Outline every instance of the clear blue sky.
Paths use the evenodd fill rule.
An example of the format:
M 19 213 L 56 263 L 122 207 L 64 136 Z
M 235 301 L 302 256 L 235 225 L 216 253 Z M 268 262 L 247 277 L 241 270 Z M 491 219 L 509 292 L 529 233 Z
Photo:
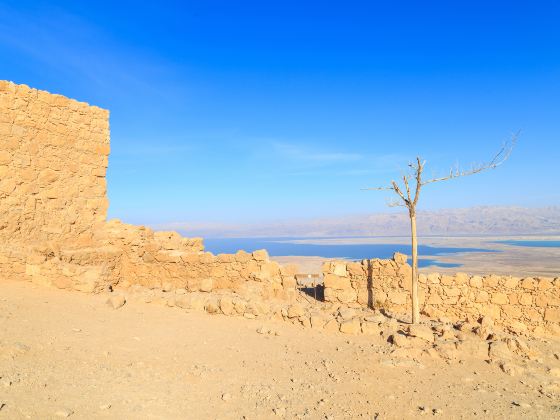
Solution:
M 499 170 L 427 188 L 419 207 L 426 209 L 487 205 L 543 206 L 560 204 L 560 3 L 532 1 L 484 2 L 267 1 L 243 2 L 186 1 L 182 2 L 28 1 L 0 1 L 0 77 L 88 102 L 110 110 L 112 150 L 108 174 L 110 216 L 136 223 L 163 223 L 177 221 L 249 221 L 385 211 L 388 193 L 359 191 L 362 187 L 384 185 L 418 153 L 428 160 L 428 174 L 445 172 L 458 161 L 465 165 L 488 158 L 510 134 L 522 128 L 521 140 L 510 161 Z

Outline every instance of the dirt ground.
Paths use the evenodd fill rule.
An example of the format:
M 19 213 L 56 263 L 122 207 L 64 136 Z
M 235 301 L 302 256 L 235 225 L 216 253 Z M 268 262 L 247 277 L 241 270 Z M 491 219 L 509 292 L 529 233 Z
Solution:
M 470 418 L 547 419 L 560 418 L 560 401 L 546 389 L 557 389 L 560 378 L 530 370 L 519 376 L 508 376 L 495 364 L 467 357 L 451 364 L 440 359 L 404 360 L 393 357 L 382 337 L 358 336 L 308 329 L 280 321 L 249 319 L 187 311 L 155 304 L 129 302 L 116 310 L 106 304 L 107 296 L 63 291 L 21 282 L 0 281 L 0 419 L 47 419 L 68 417 L 74 419 L 256 419 L 283 418 L 338 419 L 346 418 L 399 419 L 423 416 L 450 419 Z M 558 341 L 544 342 L 549 357 L 559 350 Z

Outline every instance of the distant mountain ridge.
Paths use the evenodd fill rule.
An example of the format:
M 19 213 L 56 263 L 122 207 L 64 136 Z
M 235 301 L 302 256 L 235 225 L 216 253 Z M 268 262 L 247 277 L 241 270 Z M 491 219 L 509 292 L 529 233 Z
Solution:
M 409 219 L 405 212 L 366 214 L 317 219 L 295 220 L 243 225 L 174 223 L 159 227 L 178 230 L 189 236 L 226 237 L 330 237 L 357 236 L 403 236 L 409 234 Z M 418 234 L 423 235 L 547 235 L 560 234 L 560 206 L 535 208 L 479 206 L 479 207 L 418 212 Z

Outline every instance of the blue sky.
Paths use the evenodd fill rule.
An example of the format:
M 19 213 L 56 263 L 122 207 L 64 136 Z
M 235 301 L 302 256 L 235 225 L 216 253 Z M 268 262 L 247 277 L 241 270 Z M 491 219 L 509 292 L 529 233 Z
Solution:
M 238 1 L 130 2 L 24 1 L 0 1 L 0 78 L 61 94 L 109 109 L 112 147 L 108 177 L 110 215 L 132 223 L 203 222 L 245 222 L 385 211 L 386 192 L 361 192 L 362 187 L 383 185 L 399 174 L 418 153 L 428 160 L 428 174 L 442 174 L 458 162 L 466 165 L 489 158 L 512 133 L 522 129 L 520 141 L 509 162 L 499 170 L 426 188 L 419 206 L 428 209 L 489 205 L 545 206 L 559 204 L 560 118 L 560 11 L 559 2 L 366 2 Z

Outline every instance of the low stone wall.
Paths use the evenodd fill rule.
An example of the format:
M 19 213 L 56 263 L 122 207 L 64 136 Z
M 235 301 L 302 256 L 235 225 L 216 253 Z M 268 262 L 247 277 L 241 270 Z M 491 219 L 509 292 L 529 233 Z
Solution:
M 468 319 L 473 320 L 483 316 L 491 316 L 497 324 L 515 331 L 529 331 L 539 334 L 552 333 L 556 335 L 560 334 L 560 278 L 518 278 L 510 276 L 489 275 L 485 276 L 473 276 L 463 273 L 452 275 L 433 274 L 419 274 L 419 292 L 420 306 L 423 313 L 431 317 L 444 317 L 455 321 Z M 338 261 L 326 262 L 323 267 L 325 301 L 381 308 L 395 313 L 409 314 L 411 306 L 411 267 L 406 262 L 406 256 L 396 253 L 392 260 L 371 259 L 360 262 Z
M 224 289 L 235 291 L 242 295 L 257 295 L 263 298 L 291 299 L 296 294 L 295 266 L 282 266 L 271 260 L 265 250 L 248 253 L 240 250 L 235 254 L 220 254 L 216 256 L 204 250 L 202 238 L 184 238 L 175 232 L 156 232 L 146 227 L 130 225 L 114 220 L 106 223 L 102 229 L 96 231 L 91 242 L 65 243 L 62 249 L 60 243 L 53 242 L 34 247 L 25 260 L 24 275 L 34 282 L 87 292 L 98 292 L 109 286 L 127 287 L 135 285 L 166 290 L 181 289 L 207 292 Z

